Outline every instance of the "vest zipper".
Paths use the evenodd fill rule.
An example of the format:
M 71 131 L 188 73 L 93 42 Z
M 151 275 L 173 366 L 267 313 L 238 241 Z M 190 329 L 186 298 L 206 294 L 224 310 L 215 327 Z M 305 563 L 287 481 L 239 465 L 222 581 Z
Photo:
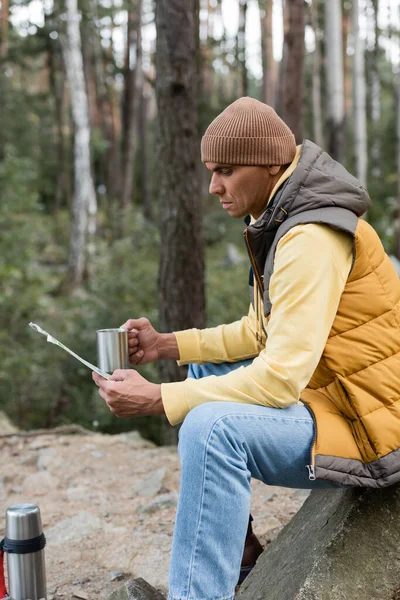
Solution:
M 314 452 L 314 448 L 317 436 L 316 420 L 314 414 L 312 410 L 304 400 L 300 400 L 306 408 L 310 414 L 313 420 L 314 424 L 314 433 L 310 451 L 310 464 L 306 465 L 309 475 L 309 480 L 313 481 L 316 480 L 315 469 Z
M 312 464 L 310 465 L 306 465 L 307 471 L 308 469 L 309 476 L 309 480 L 313 481 L 316 480 L 315 472 L 314 467 Z
M 249 256 L 253 269 L 258 286 L 261 293 L 261 296 L 263 299 L 264 295 L 264 289 L 262 281 L 262 277 L 259 273 L 256 265 L 254 257 L 252 253 L 248 239 L 248 235 L 247 228 L 244 232 L 244 234 L 245 242 Z

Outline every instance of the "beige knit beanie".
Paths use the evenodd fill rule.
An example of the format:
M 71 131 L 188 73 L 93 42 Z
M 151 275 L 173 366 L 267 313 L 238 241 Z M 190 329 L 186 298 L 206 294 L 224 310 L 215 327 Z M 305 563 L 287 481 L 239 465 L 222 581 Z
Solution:
M 295 137 L 289 128 L 270 106 L 250 97 L 242 97 L 231 104 L 209 125 L 201 141 L 201 161 L 235 165 L 282 165 L 291 163 L 295 155 L 296 149 Z

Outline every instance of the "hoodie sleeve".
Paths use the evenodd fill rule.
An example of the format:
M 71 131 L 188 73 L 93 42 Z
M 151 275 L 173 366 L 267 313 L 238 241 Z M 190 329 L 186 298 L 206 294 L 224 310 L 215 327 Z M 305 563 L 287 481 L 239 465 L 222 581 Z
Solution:
M 266 344 L 250 366 L 240 368 L 220 377 L 210 376 L 199 380 L 189 379 L 182 382 L 162 384 L 162 397 L 166 413 L 171 424 L 178 424 L 193 407 L 206 402 L 219 401 L 238 402 L 284 408 L 298 401 L 302 391 L 307 385 L 320 359 L 333 323 L 352 262 L 352 238 L 325 225 L 307 224 L 294 227 L 279 242 L 276 253 L 273 273 L 270 283 L 270 294 L 272 309 L 268 327 L 268 337 Z
M 225 362 L 234 362 L 254 357 L 258 355 L 262 348 L 256 337 L 257 323 L 254 308 L 250 304 L 249 313 L 240 320 L 233 323 L 205 329 L 192 329 L 174 332 L 178 344 L 180 359 L 177 364 L 182 365 L 190 363 L 197 363 L 202 364 L 206 362 L 220 363 Z

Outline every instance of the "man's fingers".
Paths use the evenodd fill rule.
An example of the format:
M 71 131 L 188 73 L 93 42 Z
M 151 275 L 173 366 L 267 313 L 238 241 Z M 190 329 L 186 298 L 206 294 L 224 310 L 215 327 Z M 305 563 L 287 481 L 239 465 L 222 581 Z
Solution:
M 144 351 L 142 350 L 140 350 L 132 354 L 130 354 L 130 363 L 134 365 L 139 364 L 142 359 L 144 355 Z
M 106 399 L 104 395 L 103 396 L 101 392 L 106 395 L 114 394 L 116 392 L 116 388 L 115 384 L 113 380 L 109 380 L 99 375 L 95 372 L 92 372 L 92 377 L 94 381 L 99 388 L 99 393 L 103 399 Z
M 112 400 L 109 397 L 107 392 L 100 388 L 99 388 L 98 392 L 100 396 L 105 402 L 112 413 L 115 414 L 115 409 L 112 404 Z
M 129 331 L 130 329 L 134 328 L 134 324 L 133 326 L 134 320 L 132 319 L 128 319 L 125 323 L 120 326 L 121 329 L 125 329 Z
M 112 373 L 110 381 L 116 381 L 120 382 L 123 381 L 127 378 L 129 371 L 130 370 L 122 369 L 117 369 Z
M 139 341 L 137 337 L 135 336 L 133 337 L 128 337 L 128 346 L 131 348 L 133 348 L 139 345 Z
M 112 400 L 118 392 L 115 388 L 114 382 L 108 381 L 106 379 L 106 381 L 108 385 L 106 389 L 103 387 L 99 387 L 98 392 L 99 396 L 110 406 L 110 403 L 112 403 Z
M 139 330 L 149 323 L 148 319 L 144 317 L 142 317 L 138 319 L 128 319 L 122 326 L 121 324 L 121 328 L 126 329 L 129 331 L 133 329 L 135 329 Z
M 99 394 L 101 398 L 107 402 L 107 393 L 101 388 L 98 389 L 98 394 Z
M 92 373 L 92 378 L 94 381 L 96 385 L 100 387 L 104 385 L 104 383 L 107 383 L 107 379 L 104 378 L 94 371 Z

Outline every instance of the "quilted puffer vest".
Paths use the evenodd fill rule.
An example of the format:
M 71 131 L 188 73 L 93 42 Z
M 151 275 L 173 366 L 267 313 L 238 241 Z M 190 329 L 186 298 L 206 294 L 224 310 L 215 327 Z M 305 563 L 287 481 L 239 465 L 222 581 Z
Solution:
M 273 269 L 276 246 L 288 230 L 300 223 L 322 223 L 346 232 L 354 238 L 353 265 L 344 289 L 335 319 L 319 364 L 301 398 L 313 415 L 316 426 L 316 435 L 310 458 L 310 478 L 326 479 L 345 485 L 383 487 L 400 481 L 400 280 L 377 235 L 370 225 L 359 218 L 369 207 L 370 201 L 366 191 L 355 178 L 313 143 L 306 141 L 303 145 L 299 163 L 292 175 L 277 193 L 262 216 L 246 229 L 245 235 L 259 291 L 264 297 L 264 311 L 267 316 L 271 309 L 269 294 L 269 282 Z
M 355 235 L 355 263 L 346 283 L 334 322 L 319 364 L 301 398 L 310 408 L 315 418 L 316 432 L 312 461 L 317 479 L 328 479 L 344 485 L 358 485 L 374 487 L 383 487 L 400 481 L 400 280 L 376 233 L 365 221 L 359 220 Z

